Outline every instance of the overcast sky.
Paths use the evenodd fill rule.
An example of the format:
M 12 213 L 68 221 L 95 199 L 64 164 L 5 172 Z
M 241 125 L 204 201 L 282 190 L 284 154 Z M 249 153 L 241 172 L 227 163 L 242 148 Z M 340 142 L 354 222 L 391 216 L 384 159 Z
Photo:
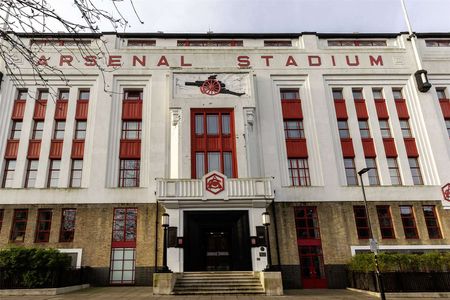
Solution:
M 214 32 L 259 32 L 263 33 L 272 32 L 301 32 L 305 31 L 326 32 L 398 32 L 407 30 L 401 7 L 401 0 L 132 0 L 144 24 L 140 24 L 133 12 L 129 0 L 122 0 L 122 2 L 116 2 L 121 11 L 130 23 L 127 32 L 205 32 L 210 29 Z M 450 0 L 405 0 L 414 32 L 450 32 Z M 74 9 L 70 9 L 73 4 L 73 0 L 48 0 L 53 6 L 65 16 L 72 19 L 76 16 Z M 111 0 L 91 0 L 109 11 L 114 11 L 113 7 L 109 4 Z M 106 24 L 102 27 L 102 31 L 108 31 L 112 28 Z

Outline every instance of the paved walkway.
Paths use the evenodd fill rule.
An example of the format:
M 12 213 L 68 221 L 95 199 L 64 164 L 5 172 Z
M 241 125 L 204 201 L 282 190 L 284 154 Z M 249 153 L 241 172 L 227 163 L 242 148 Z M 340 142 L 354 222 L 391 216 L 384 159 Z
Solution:
M 229 295 L 223 296 L 219 295 L 205 296 L 160 296 L 152 295 L 152 287 L 96 287 L 61 295 L 51 296 L 12 296 L 2 297 L 2 299 L 9 300 L 17 299 L 26 300 L 44 300 L 48 299 L 57 300 L 63 299 L 72 300 L 88 300 L 92 299 L 97 300 L 111 300 L 118 299 L 122 300 L 131 299 L 164 300 L 182 300 L 186 299 L 197 300 L 275 300 L 317 300 L 321 299 L 328 300 L 373 300 L 378 298 L 361 293 L 344 290 L 286 290 L 284 296 L 239 295 Z M 420 299 L 424 298 L 408 298 L 407 300 Z M 400 300 L 400 298 L 395 299 Z

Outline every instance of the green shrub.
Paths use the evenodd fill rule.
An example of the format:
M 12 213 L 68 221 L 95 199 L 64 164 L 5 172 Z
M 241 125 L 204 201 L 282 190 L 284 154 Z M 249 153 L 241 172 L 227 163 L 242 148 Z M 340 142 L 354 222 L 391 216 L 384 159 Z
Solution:
M 378 256 L 378 260 L 380 271 L 385 272 L 446 272 L 450 270 L 450 253 L 429 252 L 424 254 L 409 254 L 387 253 L 380 253 Z M 353 256 L 348 266 L 349 270 L 360 272 L 366 272 L 375 271 L 375 261 L 373 253 L 362 253 Z
M 15 279 L 17 285 L 29 288 L 37 288 L 49 285 L 53 279 L 55 272 L 67 270 L 70 266 L 71 259 L 67 254 L 61 253 L 55 249 L 15 247 L 0 250 L 0 269 L 3 269 L 3 272 L 5 279 Z

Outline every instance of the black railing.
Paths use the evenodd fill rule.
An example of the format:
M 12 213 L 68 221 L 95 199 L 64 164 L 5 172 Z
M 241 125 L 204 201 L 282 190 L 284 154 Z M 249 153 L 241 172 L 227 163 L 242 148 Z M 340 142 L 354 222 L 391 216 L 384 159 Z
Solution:
M 386 292 L 450 292 L 450 272 L 383 272 L 382 275 L 384 286 Z M 376 281 L 375 272 L 366 273 L 349 271 L 348 274 L 348 287 L 378 292 L 379 290 Z
M 88 268 L 84 267 L 79 269 L 70 269 L 66 270 L 56 269 L 47 269 L 31 270 L 33 269 L 20 270 L 0 269 L 0 289 L 12 289 L 35 288 L 56 288 L 77 285 L 87 283 Z

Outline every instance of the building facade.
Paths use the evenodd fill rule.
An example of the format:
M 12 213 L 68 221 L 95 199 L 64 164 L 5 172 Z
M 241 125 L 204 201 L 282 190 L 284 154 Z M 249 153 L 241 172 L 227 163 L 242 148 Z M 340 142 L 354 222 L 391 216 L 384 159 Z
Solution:
M 0 206 L 0 248 L 14 245 L 54 247 L 71 254 L 74 266 L 91 266 L 95 285 L 124 284 L 150 285 L 153 272 L 162 265 L 162 213 L 169 213 L 168 267 L 174 272 L 240 270 L 262 271 L 268 263 L 261 213 L 268 211 L 272 218 L 269 233 L 272 263 L 281 269 L 285 288 L 345 287 L 345 265 L 355 253 L 369 250 L 370 229 L 364 207 L 361 178 L 365 187 L 373 233 L 383 251 L 409 252 L 446 251 L 450 248 L 450 207 L 448 187 L 450 177 L 450 36 L 441 34 L 418 34 L 419 54 L 432 87 L 426 94 L 418 91 L 414 74 L 417 70 L 414 54 L 407 35 L 401 34 L 106 34 L 99 35 L 19 35 L 38 55 L 37 65 L 56 67 L 65 77 L 47 76 L 47 84 L 39 84 L 28 63 L 17 57 L 21 82 L 5 73 L 1 87 L 0 138 L 1 173 Z M 366 167 L 372 168 L 359 178 L 358 171 Z

